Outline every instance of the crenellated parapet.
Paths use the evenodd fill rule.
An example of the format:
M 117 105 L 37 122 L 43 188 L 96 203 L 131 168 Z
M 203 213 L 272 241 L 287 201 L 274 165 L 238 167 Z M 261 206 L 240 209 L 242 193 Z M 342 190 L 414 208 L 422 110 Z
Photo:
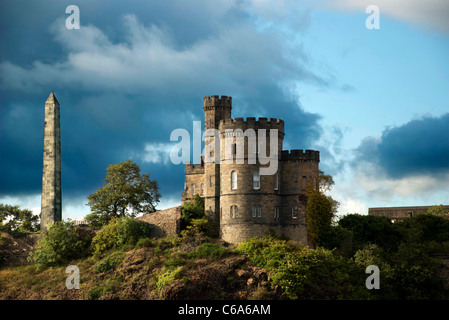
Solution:
M 224 96 L 224 95 L 220 97 L 219 95 L 214 95 L 210 96 L 207 96 L 203 98 L 203 109 L 204 111 L 209 110 L 213 108 L 221 107 L 232 108 L 232 97 Z
M 201 164 L 191 164 L 190 162 L 186 162 L 185 165 L 185 173 L 186 175 L 195 174 L 204 174 L 204 162 L 201 162 Z
M 255 130 L 257 135 L 257 130 L 262 129 L 268 130 L 277 129 L 282 138 L 284 135 L 284 123 L 283 119 L 259 117 L 261 118 L 250 117 L 244 118 L 239 117 L 234 119 L 230 118 L 228 119 L 224 119 L 219 122 L 219 131 L 223 133 L 227 130 L 233 130 L 240 129 L 245 132 L 247 129 L 251 129 Z
M 319 162 L 320 160 L 320 155 L 319 151 L 311 150 L 307 150 L 303 151 L 302 149 L 296 149 L 294 150 L 283 150 L 281 154 L 281 161 L 314 161 Z

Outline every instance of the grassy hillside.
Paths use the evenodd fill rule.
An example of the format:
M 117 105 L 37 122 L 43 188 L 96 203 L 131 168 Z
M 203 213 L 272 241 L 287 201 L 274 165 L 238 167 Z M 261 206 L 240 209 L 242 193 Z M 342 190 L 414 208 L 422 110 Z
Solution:
M 147 224 L 131 219 L 113 221 L 94 234 L 88 230 L 81 230 L 68 223 L 57 224 L 38 242 L 32 255 L 33 264 L 0 268 L 0 299 L 174 299 L 178 300 L 189 299 L 281 299 L 324 300 L 347 299 L 358 300 L 449 299 L 449 220 L 445 217 L 424 214 L 393 224 L 384 217 L 349 215 L 341 219 L 331 230 L 324 245 L 315 249 L 306 248 L 296 243 L 271 236 L 249 239 L 235 247 L 213 237 L 207 219 L 193 219 L 180 236 L 169 236 L 162 238 L 151 237 L 151 229 Z M 66 267 L 70 265 L 77 265 L 80 273 L 80 289 L 66 289 Z M 367 267 L 375 265 L 380 271 L 380 289 L 367 289 Z M 11 246 L 14 240 L 2 237 L 0 247 Z
M 32 264 L 0 269 L 0 299 L 167 299 L 282 299 L 283 296 L 279 287 L 270 284 L 268 273 L 261 268 L 254 266 L 247 257 L 236 253 L 213 239 L 195 245 L 191 242 L 183 242 L 177 237 L 167 237 L 160 239 L 146 239 L 135 246 L 125 246 L 107 251 L 96 257 L 92 256 L 68 262 L 62 266 L 46 268 L 41 271 Z M 68 265 L 77 265 L 80 271 L 80 289 L 67 290 L 65 283 L 68 276 L 65 272 Z

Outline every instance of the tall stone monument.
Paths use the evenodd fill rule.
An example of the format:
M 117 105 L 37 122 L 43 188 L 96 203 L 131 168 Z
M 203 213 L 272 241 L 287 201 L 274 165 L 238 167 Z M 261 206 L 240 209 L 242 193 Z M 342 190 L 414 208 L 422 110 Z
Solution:
M 60 123 L 60 105 L 52 90 L 45 104 L 44 146 L 43 153 L 42 197 L 41 204 L 41 230 L 47 230 L 47 226 L 54 222 L 62 220 L 61 181 L 61 146 Z

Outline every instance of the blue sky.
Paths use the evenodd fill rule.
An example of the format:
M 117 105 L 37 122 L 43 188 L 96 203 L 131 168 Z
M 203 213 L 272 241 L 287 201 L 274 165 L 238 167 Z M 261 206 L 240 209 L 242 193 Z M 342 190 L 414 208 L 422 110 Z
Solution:
M 159 209 L 179 204 L 183 185 L 183 165 L 172 165 L 169 158 L 171 131 L 179 127 L 192 131 L 192 121 L 203 121 L 202 98 L 207 95 L 224 95 L 233 96 L 233 117 L 259 116 L 283 118 L 286 122 L 285 146 L 292 149 L 316 149 L 321 151 L 321 169 L 333 176 L 336 183 L 331 195 L 341 203 L 338 215 L 355 212 L 366 214 L 369 207 L 390 206 L 448 204 L 449 190 L 449 2 L 440 0 L 420 1 L 409 0 L 387 1 L 342 0 L 330 1 L 257 0 L 121 1 L 17 1 L 3 0 L 0 4 L 0 202 L 40 211 L 44 102 L 53 89 L 61 105 L 63 181 L 63 217 L 80 218 L 89 212 L 86 196 L 101 187 L 107 165 L 132 158 L 160 184 L 162 197 Z M 67 30 L 65 7 L 74 4 L 80 8 L 80 30 Z M 367 5 L 377 5 L 380 13 L 380 29 L 366 29 L 365 22 L 370 14 L 365 12 Z

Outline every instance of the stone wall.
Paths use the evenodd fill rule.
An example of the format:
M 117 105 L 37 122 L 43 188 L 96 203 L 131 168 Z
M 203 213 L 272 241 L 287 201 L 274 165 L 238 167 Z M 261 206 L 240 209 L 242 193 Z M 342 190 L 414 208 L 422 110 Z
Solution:
M 368 215 L 379 216 L 383 216 L 387 217 L 393 221 L 398 221 L 427 212 L 432 206 L 412 206 L 408 207 L 388 207 L 368 208 Z M 449 205 L 442 206 L 449 212 Z
M 135 219 L 141 221 L 146 222 L 155 226 L 156 228 L 156 236 L 162 236 L 172 234 L 179 234 L 180 232 L 181 210 L 181 206 L 175 207 L 157 211 L 153 213 L 146 214 Z

